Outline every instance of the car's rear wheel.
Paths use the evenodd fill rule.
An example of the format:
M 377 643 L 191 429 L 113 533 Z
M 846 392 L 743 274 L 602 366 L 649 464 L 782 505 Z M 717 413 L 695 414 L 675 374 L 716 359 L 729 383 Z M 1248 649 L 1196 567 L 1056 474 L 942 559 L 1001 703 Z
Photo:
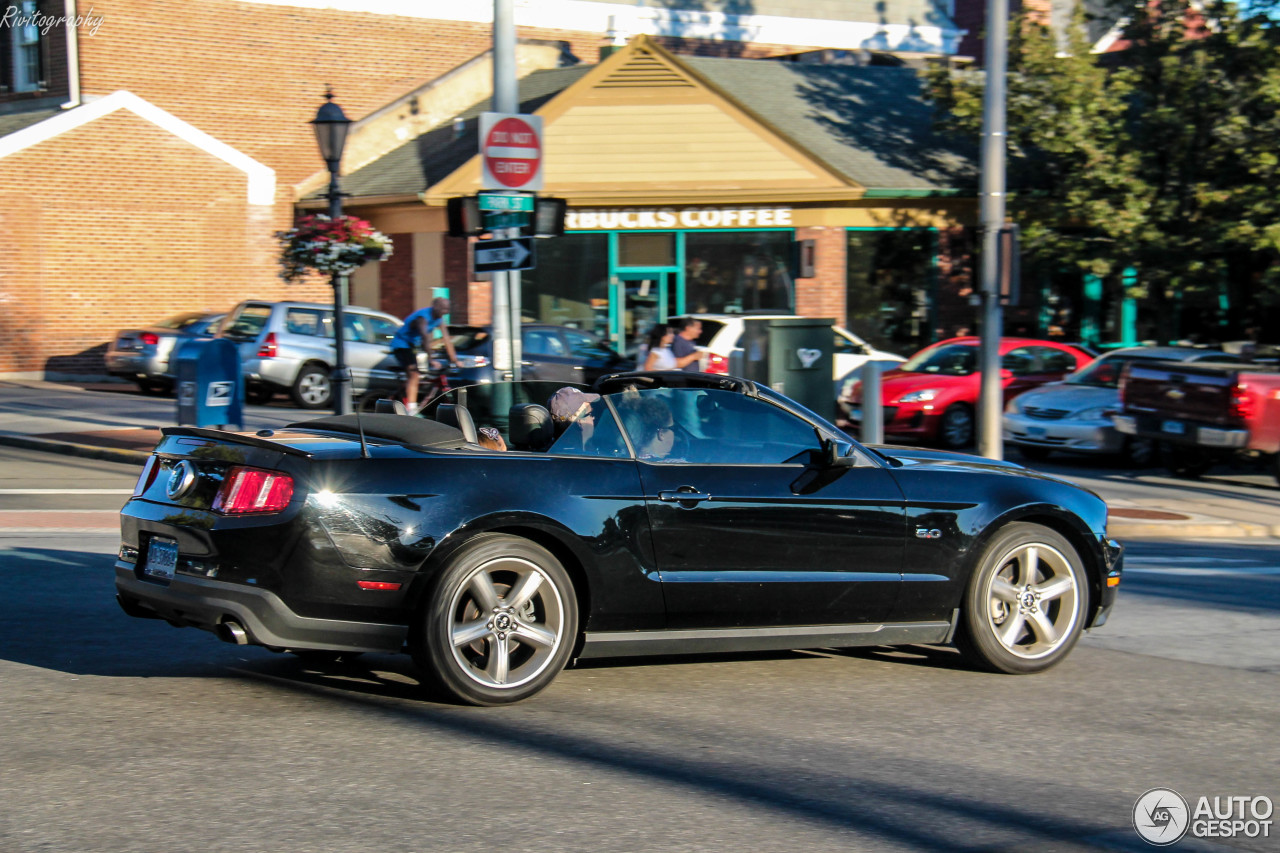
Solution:
M 171 383 L 163 380 L 138 379 L 137 384 L 141 393 L 148 396 L 164 396 L 170 394 L 173 387 Z
M 307 409 L 317 409 L 329 406 L 332 402 L 333 388 L 329 371 L 324 365 L 310 364 L 303 367 L 296 378 L 291 390 L 291 397 L 299 407 Z
M 973 443 L 975 426 L 973 410 L 967 405 L 962 403 L 956 403 L 947 408 L 942 415 L 939 427 L 939 439 L 945 448 L 954 449 L 969 447 Z
M 471 705 L 501 705 L 527 698 L 547 687 L 568 662 L 577 633 L 577 605 L 571 580 L 557 559 L 548 550 L 523 538 L 503 534 L 487 534 L 476 538 L 450 559 L 425 606 L 414 654 L 419 664 L 451 697 Z
M 985 669 L 1014 674 L 1040 672 L 1060 662 L 1070 651 L 1081 635 L 1089 598 L 1086 573 L 1077 552 L 1065 538 L 1050 529 L 1035 524 L 1017 523 L 1006 526 L 989 542 L 967 587 L 961 625 L 955 638 L 958 646 L 972 662 Z

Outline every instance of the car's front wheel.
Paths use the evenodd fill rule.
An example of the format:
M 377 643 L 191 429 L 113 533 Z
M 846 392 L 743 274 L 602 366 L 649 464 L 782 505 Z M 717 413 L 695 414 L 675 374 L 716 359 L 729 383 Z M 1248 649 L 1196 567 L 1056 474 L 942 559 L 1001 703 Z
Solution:
M 961 625 L 955 638 L 958 646 L 972 662 L 986 669 L 1014 674 L 1040 672 L 1062 661 L 1081 636 L 1089 598 L 1086 574 L 1077 552 L 1065 538 L 1050 529 L 1035 524 L 1014 523 L 999 531 L 987 546 L 967 587 Z
M 546 688 L 567 664 L 577 633 L 577 604 L 571 580 L 557 559 L 548 550 L 523 538 L 502 534 L 488 534 L 477 537 L 450 559 L 426 603 L 414 657 L 430 677 L 456 700 L 475 705 L 497 705 L 518 702 Z
M 939 439 L 943 446 L 949 449 L 956 449 L 968 447 L 973 444 L 975 427 L 974 414 L 972 409 L 968 405 L 961 403 L 956 403 L 947 408 L 943 413 L 939 426 Z
M 329 370 L 324 365 L 310 364 L 302 368 L 296 378 L 290 392 L 293 400 L 299 407 L 307 409 L 317 409 L 329 406 L 332 402 L 333 388 Z

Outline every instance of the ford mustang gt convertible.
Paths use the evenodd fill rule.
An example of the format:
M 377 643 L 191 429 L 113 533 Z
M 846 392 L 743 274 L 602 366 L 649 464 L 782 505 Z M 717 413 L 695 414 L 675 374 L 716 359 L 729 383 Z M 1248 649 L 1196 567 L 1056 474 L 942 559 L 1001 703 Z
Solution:
M 572 661 L 596 657 L 914 644 L 954 644 L 978 667 L 1005 673 L 1037 673 L 1064 659 L 1084 631 L 1105 623 L 1122 571 L 1122 547 L 1106 535 L 1107 507 L 1096 494 L 1009 463 L 941 451 L 858 444 L 822 418 L 766 387 L 730 376 L 670 372 L 606 374 L 591 388 L 542 383 L 498 383 L 453 390 L 413 418 L 397 411 L 325 417 L 254 433 L 175 427 L 166 429 L 122 512 L 122 542 L 115 567 L 118 601 L 127 614 L 209 630 L 225 641 L 317 656 L 408 651 L 429 681 L 456 701 L 487 706 L 515 702 L 542 690 Z

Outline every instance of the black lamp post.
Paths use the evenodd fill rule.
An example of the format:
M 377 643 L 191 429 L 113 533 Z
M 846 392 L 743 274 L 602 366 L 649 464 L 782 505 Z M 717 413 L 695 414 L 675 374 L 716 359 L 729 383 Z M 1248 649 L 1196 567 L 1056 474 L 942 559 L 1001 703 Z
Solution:
M 329 216 L 335 219 L 342 215 L 342 196 L 339 186 L 339 175 L 342 153 L 351 122 L 338 104 L 334 104 L 332 90 L 325 93 L 326 102 L 319 109 L 315 119 L 311 122 L 322 157 L 325 161 L 331 177 L 328 193 L 329 207 Z M 344 349 L 343 276 L 335 272 L 332 276 L 334 297 L 335 366 L 331 378 L 334 396 L 334 412 L 339 415 L 351 412 L 350 372 L 346 364 Z

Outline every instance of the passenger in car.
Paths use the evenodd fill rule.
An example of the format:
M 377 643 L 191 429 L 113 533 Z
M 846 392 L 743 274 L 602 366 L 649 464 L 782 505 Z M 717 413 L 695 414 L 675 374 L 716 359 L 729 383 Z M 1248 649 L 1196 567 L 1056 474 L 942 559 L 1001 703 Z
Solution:
M 623 402 L 622 417 L 628 433 L 632 436 L 637 457 L 644 460 L 672 460 L 678 439 L 677 430 L 671 410 L 664 401 L 650 396 Z
M 553 452 L 580 453 L 585 451 L 594 433 L 595 421 L 592 406 L 600 401 L 600 395 L 587 393 L 567 385 L 555 392 L 548 401 L 547 408 L 550 412 L 555 433 L 555 442 L 551 448 Z
M 478 442 L 481 446 L 491 450 L 503 452 L 507 450 L 507 446 L 500 433 L 495 427 L 482 427 L 477 430 L 478 436 Z

